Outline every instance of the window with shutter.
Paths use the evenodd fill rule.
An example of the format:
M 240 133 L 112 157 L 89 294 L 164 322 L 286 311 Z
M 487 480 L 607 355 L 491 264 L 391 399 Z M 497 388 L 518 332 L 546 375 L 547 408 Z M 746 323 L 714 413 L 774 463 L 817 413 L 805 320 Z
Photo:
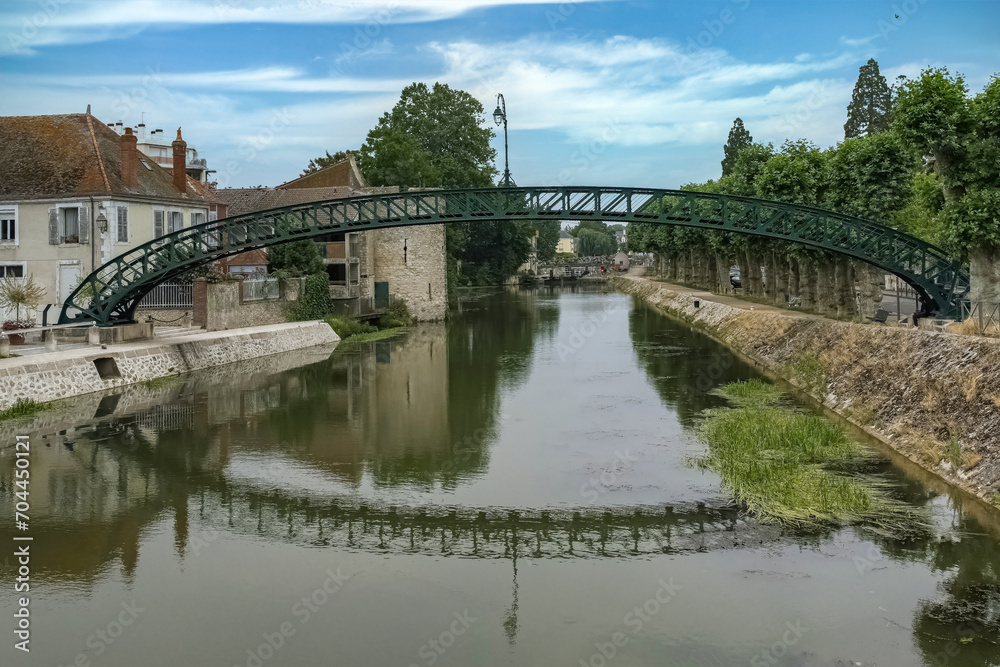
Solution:
M 79 230 L 78 239 L 80 243 L 89 243 L 90 239 L 90 233 L 89 210 L 87 207 L 81 207 L 78 209 L 79 213 Z
M 183 213 L 174 211 L 175 212 L 170 212 L 170 216 L 168 224 L 168 232 L 171 233 L 179 230 L 183 228 Z
M 48 212 L 49 214 L 49 244 L 56 245 L 60 243 L 59 223 L 58 212 L 56 208 L 50 208 Z
M 117 239 L 119 243 L 123 243 L 129 241 L 128 218 L 128 206 L 117 206 Z
M 160 210 L 154 210 L 154 239 L 164 235 L 164 211 Z

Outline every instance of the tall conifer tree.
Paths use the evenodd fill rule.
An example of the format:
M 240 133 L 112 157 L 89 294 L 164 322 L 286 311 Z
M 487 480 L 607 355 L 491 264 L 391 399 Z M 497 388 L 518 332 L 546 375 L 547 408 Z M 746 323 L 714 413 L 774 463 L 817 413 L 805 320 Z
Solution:
M 892 93 L 885 79 L 880 73 L 877 61 L 870 59 L 865 65 L 859 68 L 859 77 L 853 91 L 852 99 L 848 106 L 847 121 L 844 126 L 845 136 L 848 139 L 871 135 L 888 129 L 890 121 L 889 116 L 892 104 Z
M 722 175 L 725 176 L 731 173 L 735 165 L 737 156 L 740 150 L 752 144 L 753 138 L 745 128 L 742 119 L 737 117 L 730 131 L 727 142 L 724 147 L 724 159 L 722 162 Z

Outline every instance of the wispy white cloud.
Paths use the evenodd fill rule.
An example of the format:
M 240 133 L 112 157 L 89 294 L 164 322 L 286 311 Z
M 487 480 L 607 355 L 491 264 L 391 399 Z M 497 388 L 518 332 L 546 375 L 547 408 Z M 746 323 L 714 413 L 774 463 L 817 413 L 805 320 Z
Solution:
M 78 0 L 49 0 L 42 2 L 27 0 L 5 0 L 0 12 L 0 36 L 0 53 L 28 55 L 45 46 L 90 43 L 122 38 L 154 25 L 271 24 L 354 24 L 379 26 L 388 24 L 438 21 L 459 16 L 473 10 L 516 5 L 546 4 L 552 0 Z M 599 0 L 573 0 L 574 3 L 595 2 Z
M 709 146 L 721 146 L 736 115 L 742 117 L 757 141 L 775 142 L 806 137 L 826 146 L 842 138 L 843 116 L 854 81 L 837 76 L 858 59 L 848 51 L 825 55 L 803 54 L 772 62 L 751 62 L 735 58 L 722 48 L 689 49 L 668 40 L 617 36 L 600 40 L 561 36 L 532 35 L 506 43 L 465 41 L 431 42 L 403 55 L 419 60 L 432 75 L 423 78 L 428 84 L 438 80 L 474 94 L 490 114 L 498 92 L 505 93 L 512 133 L 543 138 L 550 149 L 561 144 L 568 154 L 545 169 L 541 161 L 527 172 L 547 179 L 562 172 L 561 164 L 572 164 L 575 146 L 605 146 L 602 160 L 592 159 L 574 182 L 603 181 L 625 168 L 607 163 L 615 155 L 653 150 L 690 155 Z M 63 113 L 82 110 L 90 103 L 101 120 L 136 123 L 141 111 L 153 111 L 151 123 L 183 125 L 186 138 L 207 158 L 224 183 L 249 185 L 278 183 L 293 178 L 307 161 L 325 151 L 359 146 L 380 115 L 395 103 L 401 89 L 413 81 L 394 77 L 318 76 L 313 69 L 278 64 L 268 67 L 188 72 L 149 70 L 141 74 L 5 75 L 3 85 L 19 89 L 18 100 L 0 99 L 0 114 Z M 710 174 L 718 170 L 714 160 L 703 169 Z M 51 100 L 58 100 L 65 106 L 53 109 Z M 284 119 L 275 128 L 276 115 Z

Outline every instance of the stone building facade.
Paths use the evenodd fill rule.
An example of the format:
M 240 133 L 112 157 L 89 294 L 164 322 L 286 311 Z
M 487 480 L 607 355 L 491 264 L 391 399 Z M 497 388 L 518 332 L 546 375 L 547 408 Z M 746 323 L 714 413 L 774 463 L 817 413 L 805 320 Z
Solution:
M 435 321 L 445 319 L 447 307 L 447 270 L 444 225 L 425 225 L 334 234 L 317 239 L 331 282 L 331 297 L 337 300 L 366 299 L 375 296 L 375 282 L 387 282 L 389 293 L 405 300 L 412 315 L 420 321 Z M 393 187 L 367 187 L 352 157 L 306 176 L 273 188 L 220 189 L 213 194 L 227 205 L 230 216 L 292 205 L 371 194 L 389 194 L 399 191 Z

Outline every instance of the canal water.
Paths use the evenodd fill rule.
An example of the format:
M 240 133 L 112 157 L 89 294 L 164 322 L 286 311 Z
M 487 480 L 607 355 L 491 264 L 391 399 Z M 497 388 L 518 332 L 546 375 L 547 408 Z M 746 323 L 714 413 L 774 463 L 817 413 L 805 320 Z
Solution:
M 402 339 L 276 356 L 110 394 L 84 397 L 22 423 L 1 423 L 0 508 L 4 549 L 0 665 L 200 666 L 621 665 L 996 665 L 1000 598 L 997 520 L 989 510 L 909 468 L 881 459 L 871 466 L 897 497 L 928 517 L 927 526 L 896 536 L 858 526 L 804 532 L 759 525 L 734 506 L 715 475 L 691 464 L 705 449 L 695 430 L 702 410 L 725 405 L 713 388 L 758 374 L 717 344 L 626 296 L 597 289 L 482 290 L 465 294 L 451 322 L 418 327 Z M 15 435 L 30 437 L 30 534 L 30 655 L 14 649 L 16 559 L 13 554 Z

